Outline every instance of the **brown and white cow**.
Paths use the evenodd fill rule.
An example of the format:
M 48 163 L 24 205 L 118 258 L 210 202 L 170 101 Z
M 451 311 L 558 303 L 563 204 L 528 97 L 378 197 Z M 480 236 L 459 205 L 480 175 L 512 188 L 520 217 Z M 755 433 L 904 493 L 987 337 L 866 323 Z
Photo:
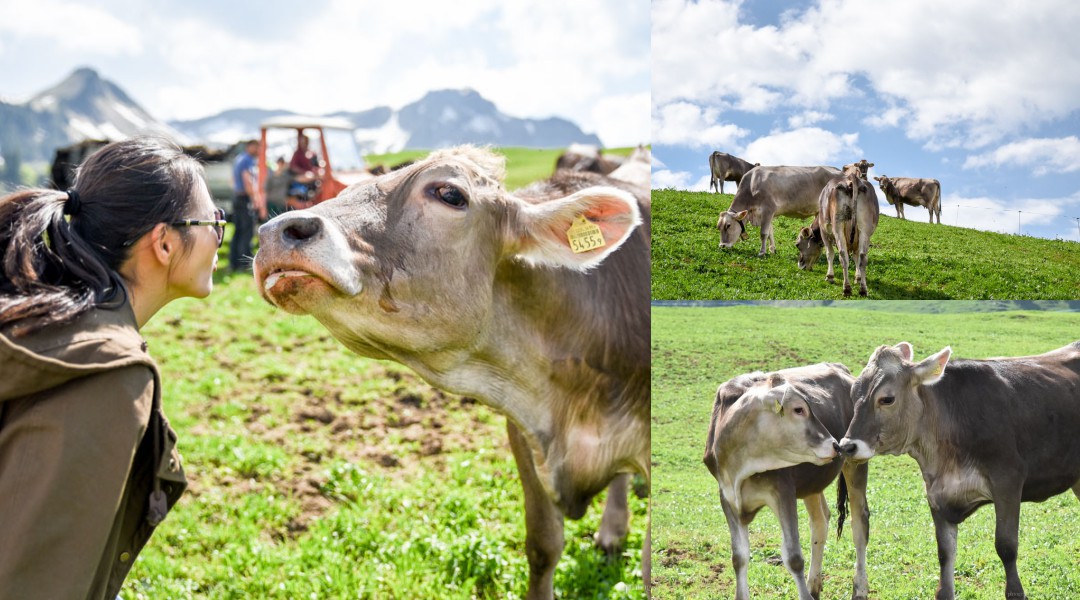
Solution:
M 821 191 L 831 178 L 841 175 L 841 171 L 833 167 L 825 166 L 797 167 L 785 166 L 769 166 L 753 168 L 740 185 L 729 208 L 721 213 L 717 225 L 721 238 L 719 246 L 721 250 L 732 247 L 737 241 L 748 238 L 746 231 L 747 223 L 760 226 L 761 245 L 759 256 L 765 256 L 768 244 L 775 253 L 772 223 L 774 216 L 786 216 L 804 218 L 816 215 L 818 211 L 818 199 Z
M 608 177 L 636 185 L 645 189 L 651 189 L 651 179 L 652 157 L 651 150 L 639 144 L 620 166 L 610 173 Z
M 1025 598 L 1016 566 L 1021 501 L 1040 502 L 1071 489 L 1080 496 L 1080 341 L 1038 356 L 981 360 L 952 360 L 949 346 L 920 362 L 914 362 L 912 345 L 904 341 L 894 347 L 880 346 L 851 388 L 856 413 L 839 448 L 849 459 L 865 461 L 879 454 L 909 454 L 920 466 L 935 527 L 940 567 L 939 600 L 954 598 L 954 570 L 958 526 L 980 506 L 993 503 L 996 516 L 995 546 L 1006 573 L 1006 598 Z
M 367 357 L 392 360 L 411 367 L 432 386 L 476 398 L 506 414 L 509 438 L 525 491 L 526 551 L 530 567 L 528 598 L 552 598 L 552 577 L 563 547 L 563 517 L 581 518 L 595 494 L 612 484 L 598 541 L 612 552 L 627 530 L 626 488 L 631 472 L 648 476 L 650 456 L 649 239 L 649 190 L 589 173 L 563 172 L 511 194 L 503 188 L 504 158 L 484 150 L 461 147 L 434 153 L 411 166 L 344 190 L 340 196 L 310 209 L 282 214 L 259 228 L 260 248 L 254 264 L 259 292 L 274 305 L 293 314 L 311 314 L 348 348 Z M 642 564 L 648 581 L 648 536 Z
M 936 215 L 939 225 L 941 212 L 940 199 L 940 184 L 938 180 L 932 179 L 881 176 L 875 178 L 884 194 L 887 202 L 896 208 L 898 218 L 904 219 L 904 205 L 927 207 L 930 214 L 930 222 L 933 223 Z
M 797 586 L 800 600 L 818 599 L 822 589 L 821 568 L 830 515 L 823 490 L 843 472 L 838 488 L 839 536 L 843 523 L 849 490 L 853 517 L 852 527 L 857 556 L 852 598 L 866 600 L 868 589 L 865 553 L 869 529 L 869 512 L 866 502 L 867 464 L 846 463 L 836 458 L 835 436 L 841 436 L 854 414 L 849 391 L 854 380 L 845 366 L 833 363 L 822 363 L 767 373 L 755 372 L 735 377 L 718 387 L 703 460 L 719 484 L 721 501 L 732 539 L 732 558 L 736 579 L 736 600 L 748 600 L 747 564 L 749 557 L 748 526 L 762 507 L 769 506 L 778 518 L 783 536 L 782 557 Z M 809 586 L 804 575 L 804 561 L 799 540 L 797 500 L 801 498 L 808 512 L 812 539 Z
M 732 181 L 739 184 L 748 171 L 760 166 L 760 162 L 752 164 L 738 157 L 718 151 L 714 151 L 709 158 L 710 171 L 711 175 L 710 184 L 710 190 L 714 189 L 719 193 L 723 193 L 723 185 L 725 181 Z
M 829 181 L 819 194 L 819 210 L 812 227 L 805 227 L 800 230 L 796 243 L 799 253 L 799 268 L 810 271 L 823 248 L 826 252 L 828 265 L 826 280 L 832 284 L 834 280 L 833 260 L 834 247 L 838 249 L 843 273 L 843 295 L 850 296 L 852 287 L 849 278 L 849 256 L 856 259 L 856 278 L 861 296 L 867 296 L 866 272 L 870 239 L 876 229 L 879 218 L 879 205 L 874 187 L 861 177 L 857 166 L 847 165 L 843 175 Z

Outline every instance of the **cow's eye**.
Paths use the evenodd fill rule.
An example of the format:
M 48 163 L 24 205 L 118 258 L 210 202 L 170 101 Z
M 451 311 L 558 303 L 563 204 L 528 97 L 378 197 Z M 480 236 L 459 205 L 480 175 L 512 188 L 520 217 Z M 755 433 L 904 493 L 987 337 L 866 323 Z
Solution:
M 449 184 L 440 184 L 433 187 L 430 192 L 435 198 L 448 205 L 455 208 L 465 208 L 468 204 L 468 200 L 464 193 L 458 188 Z
M 793 409 L 793 413 L 798 416 L 803 416 L 805 413 L 805 409 L 802 407 L 797 407 Z
M 881 397 L 878 401 L 879 405 L 883 406 L 887 406 L 892 405 L 895 401 L 895 396 L 887 396 Z

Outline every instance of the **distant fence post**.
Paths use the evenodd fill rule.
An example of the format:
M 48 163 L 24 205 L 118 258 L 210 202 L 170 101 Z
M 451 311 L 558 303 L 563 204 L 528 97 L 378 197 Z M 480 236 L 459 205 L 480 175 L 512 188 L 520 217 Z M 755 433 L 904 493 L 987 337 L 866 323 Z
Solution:
M 1022 211 L 1018 211 L 1018 235 L 1021 235 L 1021 217 Z

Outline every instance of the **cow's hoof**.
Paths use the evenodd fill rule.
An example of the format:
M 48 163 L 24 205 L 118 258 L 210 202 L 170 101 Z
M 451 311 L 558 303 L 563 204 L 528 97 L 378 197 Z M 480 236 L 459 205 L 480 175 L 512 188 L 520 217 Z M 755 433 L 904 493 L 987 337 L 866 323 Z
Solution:
M 867 297 L 868 295 L 868 290 L 864 289 L 861 289 L 859 293 L 859 295 L 863 297 Z
M 834 276 L 830 275 L 826 275 L 825 280 L 826 278 L 827 283 L 831 283 L 830 284 L 834 283 Z
M 845 287 L 843 291 L 843 296 L 847 297 L 851 295 L 852 291 L 850 287 Z

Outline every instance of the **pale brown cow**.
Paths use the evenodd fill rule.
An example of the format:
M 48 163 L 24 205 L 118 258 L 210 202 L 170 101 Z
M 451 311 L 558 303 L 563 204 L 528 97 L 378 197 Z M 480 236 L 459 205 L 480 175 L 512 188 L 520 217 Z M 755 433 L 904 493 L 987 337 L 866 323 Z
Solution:
M 824 247 L 827 256 L 827 268 L 826 281 L 834 282 L 833 251 L 834 245 L 839 252 L 843 273 L 843 295 L 848 296 L 852 293 L 849 277 L 849 256 L 856 259 L 856 279 L 862 296 L 868 295 L 866 276 L 870 239 L 876 229 L 879 218 L 879 205 L 873 186 L 860 176 L 858 168 L 849 164 L 845 169 L 844 174 L 829 181 L 819 194 L 819 211 L 811 227 L 801 229 L 796 244 L 800 252 L 799 267 L 809 271 Z
M 904 205 L 927 207 L 930 214 L 930 222 L 934 223 L 935 215 L 939 224 L 941 219 L 940 184 L 938 180 L 931 179 L 900 177 L 891 178 L 884 176 L 875 177 L 888 202 L 896 208 L 898 218 L 904 219 Z
M 629 472 L 648 476 L 650 456 L 649 329 L 649 190 L 591 173 L 564 172 L 511 194 L 503 188 L 504 158 L 480 149 L 463 147 L 438 152 L 406 168 L 348 188 L 340 196 L 310 209 L 282 214 L 260 228 L 260 249 L 254 264 L 259 292 L 274 305 L 294 314 L 311 314 L 347 347 L 361 355 L 403 363 L 439 389 L 476 398 L 506 414 L 509 439 L 525 491 L 526 551 L 530 567 L 528 598 L 552 598 L 552 576 L 563 547 L 563 517 L 581 518 L 594 495 L 612 484 L 598 540 L 610 552 L 627 530 L 625 495 Z M 642 563 L 648 581 L 648 535 Z

